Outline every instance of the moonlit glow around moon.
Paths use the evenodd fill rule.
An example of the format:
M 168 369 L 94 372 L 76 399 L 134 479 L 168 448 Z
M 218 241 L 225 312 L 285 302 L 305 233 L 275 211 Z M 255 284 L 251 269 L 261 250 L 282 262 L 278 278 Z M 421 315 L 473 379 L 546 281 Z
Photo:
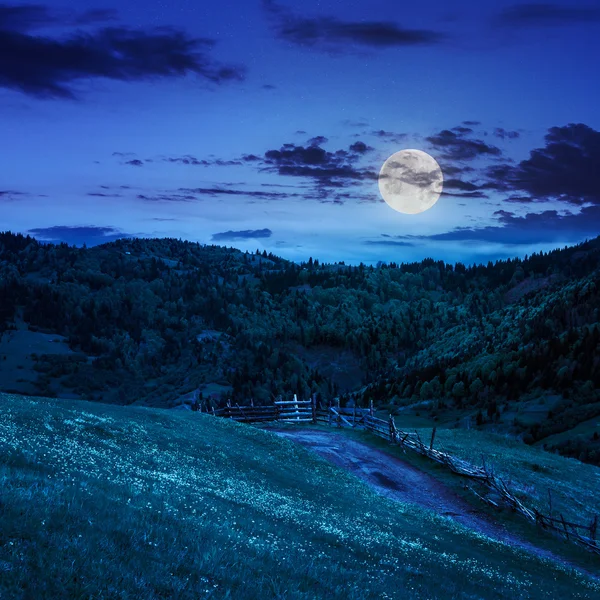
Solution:
M 423 212 L 431 208 L 438 201 L 443 189 L 443 176 L 441 168 L 435 159 L 425 152 L 414 149 L 407 149 L 395 153 L 387 159 L 381 168 L 378 181 L 380 193 L 387 204 L 396 211 L 407 214 L 415 214 Z

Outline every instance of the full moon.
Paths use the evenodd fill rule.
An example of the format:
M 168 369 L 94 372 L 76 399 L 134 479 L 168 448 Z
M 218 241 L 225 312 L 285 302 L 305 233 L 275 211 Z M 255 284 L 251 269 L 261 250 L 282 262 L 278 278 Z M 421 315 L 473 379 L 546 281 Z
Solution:
M 386 160 L 380 171 L 378 181 L 380 193 L 387 204 L 396 211 L 407 214 L 415 214 L 423 212 L 429 209 L 438 201 L 443 189 L 443 173 L 437 161 L 427 153 L 417 149 L 406 149 L 395 153 Z

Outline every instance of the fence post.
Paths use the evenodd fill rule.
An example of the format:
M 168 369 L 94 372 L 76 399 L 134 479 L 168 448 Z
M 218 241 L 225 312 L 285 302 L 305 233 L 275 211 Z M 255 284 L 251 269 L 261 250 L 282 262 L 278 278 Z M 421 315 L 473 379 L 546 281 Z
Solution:
M 331 408 L 332 410 L 332 406 L 331 397 L 328 401 L 328 426 L 331 426 L 331 417 L 332 413 Z
M 430 445 L 430 450 L 433 450 L 434 441 L 436 432 L 436 426 L 433 427 L 433 428 L 431 440 Z
M 337 417 L 336 422 L 337 420 L 337 427 L 340 428 L 341 428 L 341 422 L 339 410 L 340 408 L 340 401 L 339 397 L 337 398 L 336 399 Z
M 373 399 L 371 397 L 369 407 L 369 411 L 370 417 L 374 417 Z
M 395 441 L 394 431 L 394 427 L 393 418 L 391 414 L 389 416 L 389 431 L 390 441 L 393 442 Z
M 312 418 L 313 424 L 317 424 L 317 416 L 316 397 L 316 393 L 312 393 L 312 402 L 311 406 L 312 410 Z

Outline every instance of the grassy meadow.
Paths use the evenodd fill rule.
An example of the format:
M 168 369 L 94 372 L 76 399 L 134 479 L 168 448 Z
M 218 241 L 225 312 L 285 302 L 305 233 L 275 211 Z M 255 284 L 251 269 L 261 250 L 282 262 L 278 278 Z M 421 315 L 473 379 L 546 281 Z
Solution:
M 266 431 L 197 413 L 0 394 L 0 598 L 101 598 L 138 599 L 279 598 L 284 599 L 451 598 L 471 599 L 600 598 L 600 585 L 575 572 L 472 533 L 447 518 L 381 498 L 359 481 L 301 447 Z

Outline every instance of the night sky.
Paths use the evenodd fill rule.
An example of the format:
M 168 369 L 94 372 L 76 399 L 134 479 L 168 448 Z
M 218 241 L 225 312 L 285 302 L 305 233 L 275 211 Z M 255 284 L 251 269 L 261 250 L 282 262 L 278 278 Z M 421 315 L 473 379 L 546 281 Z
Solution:
M 180 238 L 250 250 L 263 249 L 293 260 L 364 262 L 419 260 L 426 257 L 470 263 L 524 255 L 582 241 L 600 235 L 600 0 L 518 4 L 502 0 L 424 0 L 408 3 L 391 0 L 228 0 L 221 2 L 182 0 L 52 0 L 44 4 L 0 4 L 0 229 L 28 233 L 41 240 L 93 245 L 125 236 Z M 385 158 L 404 148 L 424 149 L 441 164 L 445 191 L 432 209 L 417 215 L 399 214 L 382 201 L 376 179 Z

